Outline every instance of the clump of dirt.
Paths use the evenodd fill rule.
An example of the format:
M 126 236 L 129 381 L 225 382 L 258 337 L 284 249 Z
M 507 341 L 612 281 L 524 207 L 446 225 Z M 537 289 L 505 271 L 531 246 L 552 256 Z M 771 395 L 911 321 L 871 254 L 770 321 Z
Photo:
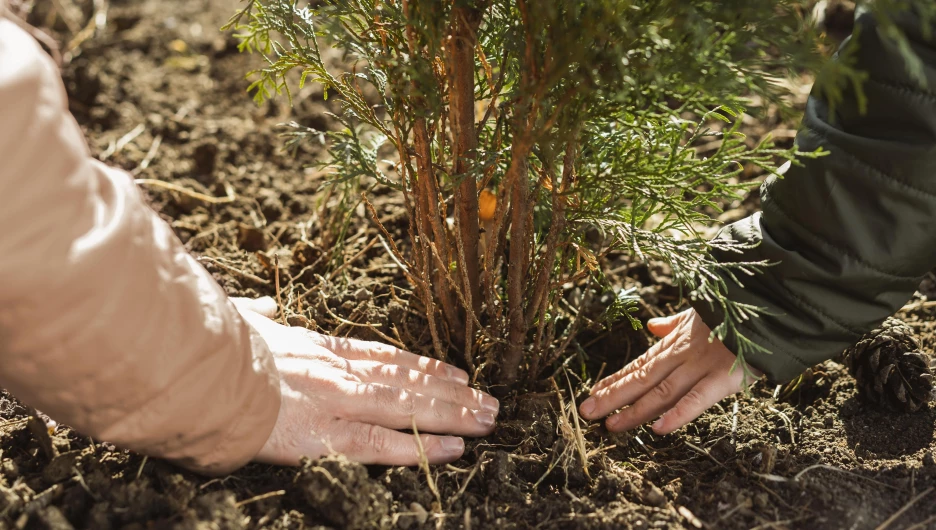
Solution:
M 309 506 L 323 515 L 326 520 L 337 527 L 355 529 L 389 526 L 389 515 L 392 496 L 380 482 L 372 480 L 364 466 L 339 457 L 326 457 L 313 461 L 305 460 L 296 480 Z
M 7 394 L 0 396 L 0 529 L 88 529 L 533 528 L 716 528 L 721 529 L 780 528 L 858 529 L 876 527 L 936 484 L 935 412 L 930 405 L 913 414 L 882 411 L 858 399 L 854 382 L 841 365 L 830 361 L 812 369 L 796 388 L 780 391 L 759 382 L 749 394 L 726 399 L 683 430 L 662 437 L 643 427 L 629 434 L 610 434 L 599 424 L 582 424 L 583 437 L 575 435 L 570 407 L 584 399 L 584 391 L 570 397 L 562 371 L 557 374 L 562 392 L 547 383 L 523 396 L 504 399 L 496 432 L 484 439 L 468 440 L 465 456 L 453 465 L 432 467 L 430 478 L 416 468 L 361 466 L 333 456 L 288 469 L 255 464 L 221 479 L 206 479 L 58 426 L 49 439 L 27 426 L 28 411 Z M 428 330 L 403 275 L 381 246 L 363 208 L 338 209 L 338 196 L 320 191 L 323 175 L 308 167 L 323 156 L 318 147 L 304 144 L 294 158 L 283 151 L 278 124 L 292 119 L 322 129 L 336 126 L 323 112 L 330 109 L 313 90 L 294 95 L 294 110 L 280 100 L 258 107 L 251 104 L 242 74 L 258 64 L 237 52 L 235 39 L 217 31 L 238 5 L 234 0 L 114 0 L 79 3 L 87 20 L 95 5 L 108 7 L 105 30 L 71 51 L 63 72 L 72 111 L 87 134 L 94 156 L 134 173 L 154 207 L 230 295 L 273 295 L 279 281 L 290 323 L 329 333 L 400 344 L 418 352 L 429 352 Z M 584 353 L 567 368 L 574 388 L 619 368 L 646 350 L 655 339 L 624 324 L 609 329 L 589 328 L 578 339 Z M 666 267 L 633 263 L 626 256 L 609 256 L 602 265 L 619 288 L 636 288 L 644 300 L 640 318 L 668 314 L 682 307 Z M 936 346 L 936 305 L 927 300 L 933 279 L 900 317 L 915 329 L 926 352 Z M 405 213 L 397 199 L 376 189 L 371 199 L 385 227 L 401 236 L 406 230 Z M 901 513 L 890 528 L 933 527 L 936 503 L 925 497 Z M 744 123 L 752 142 L 768 131 L 791 142 L 795 125 L 771 115 Z M 575 285 L 566 295 L 569 302 L 598 301 L 582 309 L 599 315 L 602 294 Z M 756 195 L 729 206 L 726 221 L 757 208 Z

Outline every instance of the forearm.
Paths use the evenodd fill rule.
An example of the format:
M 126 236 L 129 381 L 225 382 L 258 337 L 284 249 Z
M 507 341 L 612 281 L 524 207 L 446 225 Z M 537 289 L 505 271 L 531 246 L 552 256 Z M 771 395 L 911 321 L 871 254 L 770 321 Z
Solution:
M 0 22 L 0 63 L 0 124 L 0 224 L 7 227 L 0 241 L 0 383 L 21 399 L 85 433 L 150 455 L 172 459 L 187 467 L 209 473 L 223 473 L 246 463 L 263 445 L 276 420 L 279 407 L 279 379 L 265 344 L 251 331 L 210 275 L 187 253 L 169 228 L 144 204 L 129 175 L 91 160 L 76 123 L 67 112 L 65 92 L 52 64 L 25 34 L 8 22 Z

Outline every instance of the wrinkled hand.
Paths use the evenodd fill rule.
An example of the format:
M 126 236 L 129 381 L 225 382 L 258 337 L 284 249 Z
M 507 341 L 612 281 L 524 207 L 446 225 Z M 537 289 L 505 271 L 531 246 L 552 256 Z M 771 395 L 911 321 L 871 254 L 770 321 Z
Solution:
M 443 433 L 468 436 L 482 436 L 492 432 L 499 406 L 495 398 L 467 386 L 469 374 L 453 366 L 379 343 L 325 336 L 302 328 L 283 326 L 269 319 L 276 311 L 276 303 L 268 297 L 256 300 L 232 299 L 245 320 L 261 334 L 272 352 L 281 380 L 281 408 L 272 433 L 255 460 L 272 464 L 295 465 L 303 455 L 314 458 L 333 452 L 342 453 L 350 459 L 365 463 L 392 465 L 414 465 L 420 462 L 419 449 L 414 436 L 397 431 L 417 426 L 425 455 L 430 463 L 442 463 L 456 460 L 464 452 L 464 441 L 457 436 L 440 436 L 421 433 Z
M 591 420 L 605 417 L 621 407 L 627 407 L 606 419 L 607 428 L 614 433 L 629 430 L 658 417 L 652 426 L 653 431 L 661 435 L 670 433 L 689 423 L 722 399 L 741 390 L 744 373 L 741 366 L 731 369 L 737 357 L 718 340 L 709 341 L 711 331 L 694 310 L 688 310 L 673 316 L 648 321 L 648 330 L 662 339 L 645 353 L 614 374 L 600 381 L 592 388 L 591 396 L 580 405 L 581 416 Z M 749 371 L 759 377 L 762 373 L 749 365 Z

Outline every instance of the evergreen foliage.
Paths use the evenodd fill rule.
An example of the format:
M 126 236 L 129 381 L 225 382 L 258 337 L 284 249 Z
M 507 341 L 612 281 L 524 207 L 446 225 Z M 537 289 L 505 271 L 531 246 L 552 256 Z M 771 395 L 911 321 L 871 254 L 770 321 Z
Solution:
M 737 334 L 736 323 L 759 315 L 759 309 L 726 299 L 727 283 L 758 272 L 766 263 L 719 263 L 710 256 L 714 245 L 733 250 L 726 241 L 708 241 L 699 233 L 721 206 L 739 197 L 750 185 L 738 181 L 744 164 L 755 164 L 772 173 L 778 161 L 821 155 L 776 148 L 768 138 L 752 148 L 739 130 L 741 113 L 771 103 L 785 106 L 785 76 L 802 68 L 817 69 L 822 57 L 820 43 L 807 20 L 807 2 L 791 0 L 322 0 L 311 5 L 295 0 L 253 0 L 233 19 L 243 50 L 264 55 L 267 65 L 251 74 L 251 88 L 258 102 L 311 82 L 322 84 L 326 97 L 339 97 L 346 131 L 329 134 L 336 182 L 370 181 L 402 192 L 410 215 L 410 247 L 387 241 L 424 303 L 438 356 L 461 350 L 463 363 L 488 379 L 507 384 L 535 377 L 569 350 L 584 317 L 560 302 L 562 285 L 590 278 L 603 285 L 597 257 L 612 251 L 627 251 L 640 259 L 665 261 L 689 297 L 721 306 L 728 318 L 712 333 L 719 338 Z M 844 62 L 822 80 L 831 101 L 862 77 Z M 342 49 L 356 66 L 348 71 L 330 69 L 322 55 L 326 46 Z M 609 310 L 609 316 L 630 317 L 636 301 L 632 293 L 622 292 Z M 398 155 L 392 172 L 378 162 L 378 149 L 391 145 Z M 695 145 L 720 139 L 717 151 L 698 156 Z M 322 133 L 294 125 L 291 142 Z M 739 336 L 739 359 L 757 345 Z M 484 199 L 497 198 L 492 216 L 486 215 Z

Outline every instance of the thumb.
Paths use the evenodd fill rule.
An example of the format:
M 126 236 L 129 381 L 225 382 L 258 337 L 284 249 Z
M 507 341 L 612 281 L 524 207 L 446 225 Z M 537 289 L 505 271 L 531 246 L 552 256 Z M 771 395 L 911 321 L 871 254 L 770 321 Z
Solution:
M 239 297 L 231 297 L 230 299 L 237 309 L 240 311 L 248 310 L 259 314 L 269 318 L 275 317 L 278 309 L 276 302 L 272 297 L 266 296 L 255 299 Z
M 672 332 L 679 324 L 683 315 L 682 312 L 678 314 L 665 317 L 661 317 L 650 319 L 647 324 L 648 330 L 657 337 L 662 338 Z

